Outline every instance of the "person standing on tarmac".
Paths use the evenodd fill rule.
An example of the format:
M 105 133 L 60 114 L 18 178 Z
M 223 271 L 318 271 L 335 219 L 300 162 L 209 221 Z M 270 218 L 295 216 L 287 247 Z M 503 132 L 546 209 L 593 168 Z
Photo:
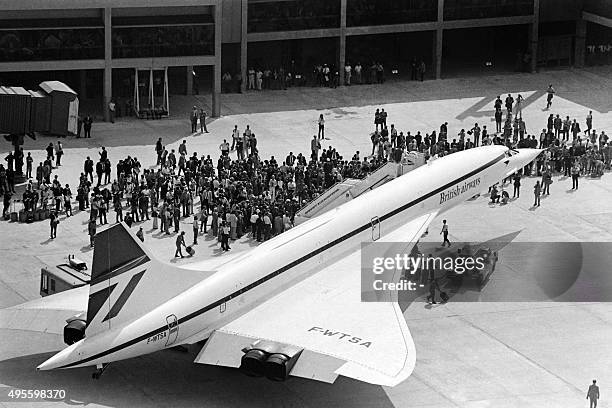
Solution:
M 599 388 L 596 384 L 596 380 L 593 380 L 592 385 L 589 386 L 586 398 L 590 400 L 590 408 L 596 408 L 597 406 L 597 401 L 600 397 Z
M 206 126 L 206 112 L 204 109 L 200 109 L 199 119 L 200 121 L 200 127 L 201 133 L 209 133 Z
M 534 186 L 534 202 L 533 207 L 540 206 L 541 187 L 539 179 Z
M 572 190 L 577 190 L 578 188 L 578 180 L 580 172 L 580 167 L 577 161 L 572 165 L 571 169 L 572 185 Z
M 94 219 L 90 219 L 88 225 L 88 232 L 90 239 L 90 247 L 93 248 L 96 234 L 96 220 Z
M 519 198 L 520 196 L 521 177 L 520 173 L 517 172 L 513 177 L 513 188 L 514 186 L 513 194 L 513 198 Z
M 200 227 L 199 223 L 198 214 L 194 215 L 193 226 L 193 245 L 197 245 L 198 243 L 197 239 Z
M 50 217 L 50 238 L 52 239 L 56 238 L 57 232 L 57 226 L 59 223 L 58 217 L 56 213 L 52 211 L 51 210 Z

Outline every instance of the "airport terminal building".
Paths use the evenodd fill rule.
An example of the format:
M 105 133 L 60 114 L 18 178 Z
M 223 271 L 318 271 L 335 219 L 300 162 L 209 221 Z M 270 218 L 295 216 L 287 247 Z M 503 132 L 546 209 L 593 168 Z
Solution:
M 304 78 L 303 84 L 308 84 L 315 65 L 326 64 L 332 67 L 360 64 L 368 68 L 374 61 L 382 63 L 387 71 L 407 76 L 413 61 L 424 61 L 426 68 L 425 78 L 435 79 L 472 73 L 520 71 L 534 72 L 539 66 L 579 66 L 612 62 L 612 7 L 607 0 L 159 0 L 5 0 L 0 15 L 0 85 L 16 85 L 32 88 L 44 80 L 61 80 L 77 91 L 83 106 L 108 114 L 104 108 L 113 98 L 124 111 L 160 108 L 172 112 L 168 105 L 169 95 L 212 94 L 210 110 L 213 116 L 220 115 L 220 93 L 246 89 L 249 68 L 287 71 Z M 342 83 L 344 69 L 337 69 Z

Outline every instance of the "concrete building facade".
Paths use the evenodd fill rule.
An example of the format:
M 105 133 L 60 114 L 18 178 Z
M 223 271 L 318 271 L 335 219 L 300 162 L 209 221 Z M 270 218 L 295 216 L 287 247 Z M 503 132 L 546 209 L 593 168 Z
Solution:
M 0 82 L 26 78 L 39 78 L 39 73 L 72 83 L 82 96 L 95 98 L 104 108 L 112 98 L 130 99 L 130 93 L 150 94 L 149 104 L 155 104 L 162 87 L 172 94 L 193 94 L 205 89 L 212 93 L 212 116 L 220 115 L 220 94 L 247 88 L 249 68 L 275 70 L 279 68 L 305 77 L 310 76 L 314 65 L 326 63 L 337 69 L 342 84 L 345 64 L 361 63 L 365 68 L 373 61 L 381 61 L 389 72 L 406 73 L 416 61 L 424 61 L 428 78 L 435 79 L 468 71 L 504 69 L 534 72 L 538 67 L 553 64 L 581 66 L 592 61 L 609 64 L 612 23 L 612 4 L 607 0 L 181 0 L 169 2 L 158 0 L 5 0 L 0 15 Z

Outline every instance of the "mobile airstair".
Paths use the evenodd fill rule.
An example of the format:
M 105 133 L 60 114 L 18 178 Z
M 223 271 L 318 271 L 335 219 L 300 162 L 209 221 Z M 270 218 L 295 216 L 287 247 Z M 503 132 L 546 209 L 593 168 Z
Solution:
M 295 224 L 297 225 L 339 206 L 355 198 L 413 170 L 426 162 L 423 153 L 414 152 L 404 153 L 401 162 L 389 162 L 364 178 L 365 179 L 346 179 L 333 185 L 318 197 L 308 203 L 297 212 L 295 218 Z

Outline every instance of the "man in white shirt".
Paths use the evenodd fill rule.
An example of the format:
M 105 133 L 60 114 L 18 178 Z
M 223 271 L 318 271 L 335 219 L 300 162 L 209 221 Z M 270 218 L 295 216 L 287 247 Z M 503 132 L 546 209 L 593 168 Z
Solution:
M 227 156 L 229 155 L 230 147 L 228 142 L 224 139 L 223 143 L 220 144 L 219 148 L 223 156 Z
M 345 72 L 345 85 L 350 86 L 351 84 L 351 79 L 352 69 L 350 64 L 348 63 L 347 63 L 344 68 Z
M 234 150 L 235 146 L 237 141 L 240 136 L 240 133 L 236 124 L 235 126 L 232 133 L 232 144 L 230 150 Z

